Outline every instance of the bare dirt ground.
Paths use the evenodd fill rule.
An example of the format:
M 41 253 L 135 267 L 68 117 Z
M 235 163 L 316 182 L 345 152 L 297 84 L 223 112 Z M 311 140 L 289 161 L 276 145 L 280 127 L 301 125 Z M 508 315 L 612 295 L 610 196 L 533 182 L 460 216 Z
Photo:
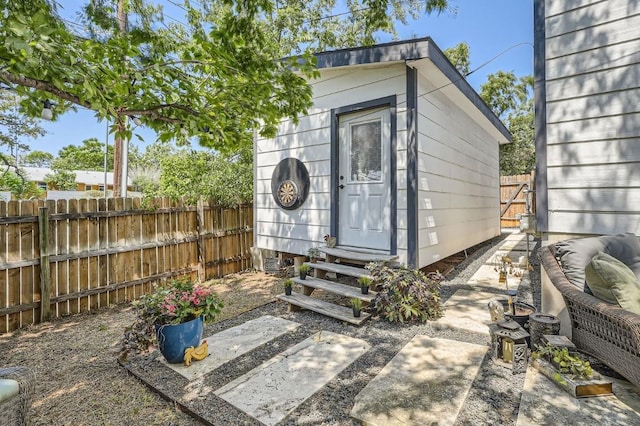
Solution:
M 166 425 L 200 425 L 197 421 L 147 388 L 118 364 L 117 355 L 119 344 L 124 328 L 134 320 L 134 313 L 129 304 L 100 309 L 89 313 L 71 316 L 20 330 L 12 334 L 0 335 L 0 366 L 24 365 L 33 369 L 38 377 L 31 412 L 32 425 Z M 221 321 L 272 301 L 281 290 L 279 278 L 261 273 L 252 272 L 236 274 L 211 282 L 226 305 L 217 321 Z

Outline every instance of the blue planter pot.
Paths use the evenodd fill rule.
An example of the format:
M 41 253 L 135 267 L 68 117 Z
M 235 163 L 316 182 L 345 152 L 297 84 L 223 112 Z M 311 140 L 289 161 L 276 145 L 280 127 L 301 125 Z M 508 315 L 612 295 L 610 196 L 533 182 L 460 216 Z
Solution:
M 176 364 L 184 362 L 184 353 L 187 348 L 193 346 L 195 347 L 199 345 L 202 339 L 203 331 L 203 317 L 201 316 L 193 320 L 183 323 L 175 325 L 167 325 L 157 326 L 156 331 L 160 351 L 168 363 Z

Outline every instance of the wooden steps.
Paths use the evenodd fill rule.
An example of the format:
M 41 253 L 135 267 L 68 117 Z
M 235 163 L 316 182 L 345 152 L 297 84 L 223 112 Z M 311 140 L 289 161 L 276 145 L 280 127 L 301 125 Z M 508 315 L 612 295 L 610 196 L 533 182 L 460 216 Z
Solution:
M 366 296 L 361 293 L 360 286 L 355 282 L 351 285 L 325 279 L 328 273 L 334 273 L 338 276 L 345 276 L 357 278 L 364 276 L 370 278 L 370 274 L 363 266 L 371 262 L 383 262 L 387 263 L 395 260 L 398 256 L 377 253 L 370 251 L 354 251 L 343 248 L 333 248 L 321 247 L 320 251 L 326 254 L 327 261 L 314 263 L 305 262 L 313 271 L 313 277 L 308 274 L 305 281 L 294 277 L 294 282 L 302 286 L 303 294 L 293 292 L 291 296 L 283 295 L 278 295 L 278 299 L 289 302 L 289 310 L 294 311 L 302 309 L 310 310 L 356 325 L 360 324 L 372 315 L 362 311 L 359 318 L 353 317 L 352 308 L 311 297 L 316 288 L 317 289 L 349 299 L 356 298 L 363 301 L 363 308 L 367 307 L 375 298 L 377 293 L 370 290 Z M 360 267 L 349 265 L 361 265 Z
M 396 255 L 390 255 L 378 253 L 371 251 L 350 250 L 338 247 L 332 248 L 324 247 L 320 247 L 319 251 L 327 255 L 327 262 L 332 263 L 338 260 L 347 260 L 356 263 L 383 262 L 390 262 L 395 260 L 399 257 Z
M 296 293 L 293 293 L 289 296 L 282 294 L 277 296 L 278 299 L 288 302 L 291 310 L 297 310 L 291 306 L 311 310 L 318 313 L 344 321 L 355 325 L 359 325 L 364 321 L 370 317 L 370 313 L 362 312 L 360 317 L 354 317 L 351 308 L 346 307 L 328 302 L 308 296 Z
M 368 271 L 362 268 L 352 266 L 344 265 L 337 263 L 322 262 L 312 263 L 304 262 L 315 270 L 315 276 L 323 279 L 326 272 L 331 272 L 342 275 L 350 276 L 356 278 L 363 276 L 371 278 L 371 277 L 368 273 Z
M 293 281 L 303 286 L 304 292 L 305 295 L 310 296 L 313 290 L 314 289 L 318 289 L 349 298 L 357 298 L 366 303 L 372 302 L 377 293 L 370 290 L 366 295 L 361 293 L 360 288 L 339 283 L 311 277 L 307 276 L 305 280 L 294 278 Z

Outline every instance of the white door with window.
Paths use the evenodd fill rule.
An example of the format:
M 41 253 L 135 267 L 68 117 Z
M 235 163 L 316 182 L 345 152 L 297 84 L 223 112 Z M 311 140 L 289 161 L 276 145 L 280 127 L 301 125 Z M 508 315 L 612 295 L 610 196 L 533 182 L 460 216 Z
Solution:
M 339 204 L 339 245 L 380 250 L 390 250 L 391 213 L 390 208 L 390 147 L 391 139 L 390 112 L 388 108 L 383 108 L 342 115 L 339 119 L 339 174 L 338 178 Z

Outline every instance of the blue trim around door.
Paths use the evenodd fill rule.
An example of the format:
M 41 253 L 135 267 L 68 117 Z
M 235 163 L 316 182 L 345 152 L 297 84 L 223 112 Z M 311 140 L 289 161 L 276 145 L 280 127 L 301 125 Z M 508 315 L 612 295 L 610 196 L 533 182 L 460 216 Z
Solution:
M 390 111 L 391 140 L 390 141 L 390 207 L 390 254 L 397 254 L 397 150 L 397 136 L 396 95 L 385 97 L 332 109 L 331 112 L 331 161 L 332 165 L 331 170 L 331 214 L 330 227 L 331 235 L 337 237 L 339 242 L 339 205 L 338 186 L 340 185 L 339 178 L 339 122 L 340 116 L 355 112 L 382 107 L 388 107 Z

